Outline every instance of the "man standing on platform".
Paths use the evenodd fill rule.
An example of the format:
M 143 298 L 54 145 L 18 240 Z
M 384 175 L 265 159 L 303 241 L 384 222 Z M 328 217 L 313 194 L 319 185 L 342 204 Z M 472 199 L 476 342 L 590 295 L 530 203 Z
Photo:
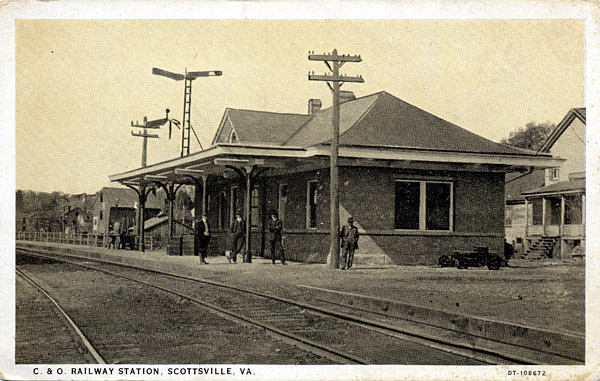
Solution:
M 244 245 L 245 241 L 245 233 L 246 227 L 245 222 L 242 218 L 241 212 L 236 212 L 236 218 L 231 225 L 230 230 L 230 241 L 231 257 L 228 257 L 229 262 L 233 261 L 235 264 L 237 261 L 237 255 L 242 249 Z
M 271 250 L 272 263 L 275 264 L 276 258 L 276 252 L 279 252 L 281 261 L 283 265 L 286 265 L 285 259 L 285 255 L 282 243 L 282 221 L 278 219 L 277 212 L 273 210 L 271 213 L 271 219 L 268 223 L 269 237 L 270 246 Z
M 348 219 L 348 224 L 343 227 L 340 233 L 340 237 L 342 240 L 341 248 L 343 249 L 342 260 L 340 266 L 341 270 L 349 269 L 352 267 L 354 255 L 355 250 L 358 248 L 358 241 L 359 237 L 358 228 L 353 225 L 354 220 L 351 216 Z
M 201 220 L 198 224 L 198 234 L 197 238 L 199 242 L 200 260 L 201 264 L 208 264 L 206 261 L 208 248 L 210 241 L 211 237 L 211 233 L 206 214 L 203 214 Z

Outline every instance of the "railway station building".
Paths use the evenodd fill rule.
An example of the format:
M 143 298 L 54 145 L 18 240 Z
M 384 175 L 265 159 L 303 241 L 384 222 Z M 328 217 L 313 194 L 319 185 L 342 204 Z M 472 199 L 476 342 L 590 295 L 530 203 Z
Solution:
M 412 265 L 432 265 L 441 255 L 476 247 L 488 247 L 491 252 L 501 253 L 503 249 L 505 208 L 505 174 L 511 172 L 560 166 L 563 161 L 546 152 L 538 153 L 495 143 L 405 102 L 384 91 L 358 98 L 344 91 L 340 108 L 339 165 L 340 220 L 343 225 L 349 216 L 353 217 L 361 235 L 355 259 L 357 263 Z M 222 254 L 227 247 L 227 230 L 238 210 L 251 225 L 250 250 L 253 256 L 268 256 L 267 223 L 271 211 L 275 210 L 283 221 L 286 258 L 297 261 L 326 263 L 330 245 L 329 166 L 332 108 L 321 109 L 320 100 L 308 101 L 308 114 L 287 114 L 252 110 L 226 109 L 210 147 L 197 153 L 111 176 L 110 180 L 141 189 L 140 195 L 157 186 L 170 192 L 169 201 L 182 184 L 196 185 L 196 209 L 206 211 L 213 235 L 210 248 L 212 255 Z

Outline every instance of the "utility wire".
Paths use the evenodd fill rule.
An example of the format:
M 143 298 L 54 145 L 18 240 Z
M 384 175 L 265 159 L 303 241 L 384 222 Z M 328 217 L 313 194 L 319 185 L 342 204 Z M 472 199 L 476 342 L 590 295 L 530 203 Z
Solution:
M 201 143 L 195 131 L 195 129 L 191 125 L 190 123 L 190 127 L 195 136 L 197 141 L 199 145 L 201 150 L 203 150 L 202 144 Z

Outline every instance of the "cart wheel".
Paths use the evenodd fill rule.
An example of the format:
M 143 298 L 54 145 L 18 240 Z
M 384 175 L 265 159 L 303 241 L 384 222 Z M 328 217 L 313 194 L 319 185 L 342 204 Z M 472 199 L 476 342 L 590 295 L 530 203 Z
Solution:
M 442 255 L 438 260 L 438 264 L 442 267 L 450 267 L 454 266 L 454 262 L 450 257 L 446 255 Z
M 468 264 L 467 261 L 458 259 L 457 268 L 460 269 L 466 269 L 468 268 Z
M 502 260 L 500 257 L 496 256 L 492 256 L 488 261 L 487 266 L 489 270 L 499 270 L 502 264 Z

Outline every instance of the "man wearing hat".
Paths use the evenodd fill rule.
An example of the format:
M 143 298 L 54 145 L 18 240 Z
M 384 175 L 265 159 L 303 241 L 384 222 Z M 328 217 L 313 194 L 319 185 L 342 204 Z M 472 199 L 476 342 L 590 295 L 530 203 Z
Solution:
M 245 222 L 242 218 L 241 212 L 237 211 L 236 214 L 236 219 L 232 223 L 230 229 L 230 241 L 231 257 L 228 257 L 229 262 L 231 263 L 232 259 L 235 264 L 237 260 L 237 255 L 242 249 L 244 245 L 245 241 L 245 233 L 246 227 Z
M 207 215 L 203 213 L 201 220 L 197 222 L 198 227 L 197 232 L 197 237 L 199 245 L 200 260 L 202 264 L 208 264 L 206 261 L 208 248 L 210 241 L 211 237 L 211 233 L 207 219 Z
M 283 229 L 282 221 L 278 218 L 277 213 L 274 209 L 270 214 L 271 218 L 268 223 L 268 231 L 269 229 L 268 239 L 270 244 L 272 263 L 275 264 L 276 258 L 276 252 L 279 252 L 281 261 L 283 265 L 286 265 L 285 257 L 285 253 L 282 244 L 282 227 Z
M 341 262 L 339 267 L 343 270 L 352 268 L 353 259 L 355 250 L 358 248 L 358 241 L 359 237 L 358 228 L 353 225 L 354 221 L 355 220 L 351 217 L 348 218 L 348 223 L 344 225 L 340 232 L 340 238 L 342 239 L 341 248 L 343 249 Z

